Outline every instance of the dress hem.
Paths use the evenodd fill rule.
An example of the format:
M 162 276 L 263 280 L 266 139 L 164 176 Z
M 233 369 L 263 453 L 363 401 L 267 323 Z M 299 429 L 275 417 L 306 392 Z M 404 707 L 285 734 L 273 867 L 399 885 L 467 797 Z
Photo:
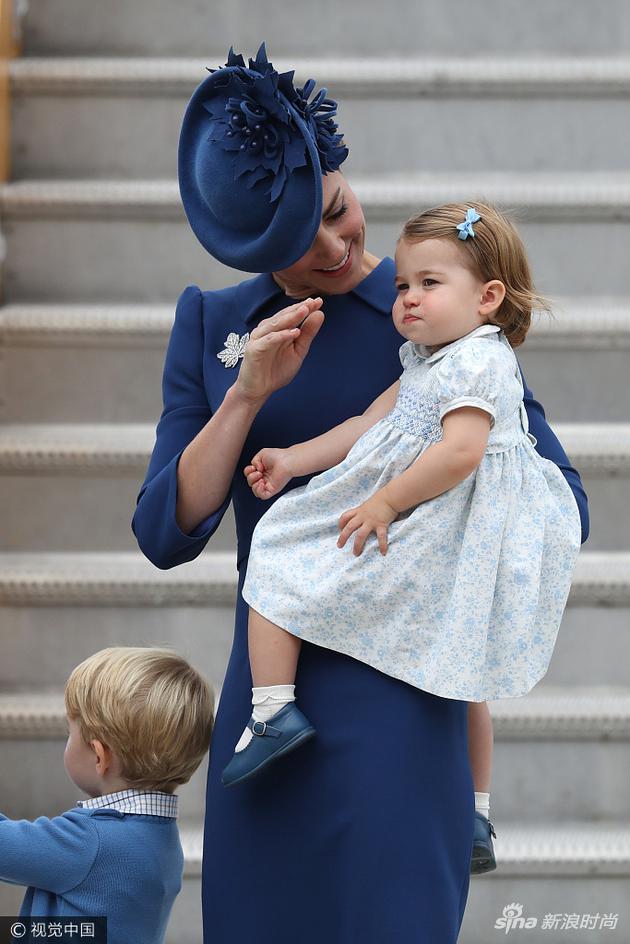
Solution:
M 256 603 L 251 603 L 242 595 L 247 605 L 271 622 L 297 638 L 328 650 L 336 652 L 354 659 L 388 676 L 432 695 L 449 700 L 479 703 L 510 698 L 520 698 L 529 693 L 544 677 L 547 673 L 548 667 L 525 689 L 516 693 L 502 694 L 492 693 L 480 698 L 476 698 L 444 693 L 423 685 L 418 685 L 406 676 L 393 673 L 378 665 L 360 658 L 352 651 L 335 646 L 328 646 L 304 633 L 286 625 L 256 607 Z

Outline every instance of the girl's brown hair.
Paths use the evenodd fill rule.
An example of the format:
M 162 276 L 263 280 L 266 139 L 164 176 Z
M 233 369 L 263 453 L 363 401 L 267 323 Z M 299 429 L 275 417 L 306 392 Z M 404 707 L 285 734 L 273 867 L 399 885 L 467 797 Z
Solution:
M 461 249 L 462 262 L 483 283 L 499 279 L 505 286 L 506 292 L 504 300 L 492 317 L 492 323 L 499 325 L 513 348 L 522 344 L 530 327 L 533 310 L 551 311 L 549 301 L 535 291 L 525 247 L 511 220 L 491 204 L 476 203 L 450 203 L 427 210 L 406 221 L 400 239 L 410 242 L 448 238 L 456 242 Z M 473 224 L 474 236 L 459 240 L 457 226 L 465 220 L 468 208 L 474 208 L 482 219 Z

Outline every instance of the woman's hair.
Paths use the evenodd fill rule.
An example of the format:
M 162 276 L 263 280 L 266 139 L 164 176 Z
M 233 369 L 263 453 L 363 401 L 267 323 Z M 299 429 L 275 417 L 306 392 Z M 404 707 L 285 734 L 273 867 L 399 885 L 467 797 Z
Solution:
M 512 221 L 492 205 L 476 202 L 446 204 L 425 211 L 406 222 L 400 238 L 411 243 L 427 239 L 448 238 L 460 247 L 463 264 L 483 283 L 497 279 L 505 285 L 505 297 L 498 310 L 492 314 L 492 323 L 499 325 L 513 348 L 522 344 L 530 327 L 533 310 L 551 311 L 549 301 L 535 291 L 524 245 Z M 474 237 L 469 235 L 465 240 L 459 239 L 457 226 L 465 220 L 469 208 L 475 209 L 482 219 L 473 224 Z
M 178 785 L 186 783 L 198 767 L 209 747 L 213 726 L 213 693 L 205 679 L 182 657 L 169 649 L 153 648 L 115 647 L 99 651 L 77 666 L 71 674 L 65 688 L 65 704 L 68 718 L 77 722 L 83 739 L 88 744 L 97 738 L 114 751 L 121 763 L 121 777 L 134 789 L 156 790 L 172 793 Z

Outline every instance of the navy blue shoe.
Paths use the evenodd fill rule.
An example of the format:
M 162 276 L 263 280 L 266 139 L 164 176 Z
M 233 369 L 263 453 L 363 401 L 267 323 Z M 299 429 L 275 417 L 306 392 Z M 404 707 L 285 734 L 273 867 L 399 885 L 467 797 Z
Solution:
M 495 870 L 497 866 L 492 839 L 497 837 L 493 825 L 482 813 L 475 811 L 474 836 L 471 863 L 471 874 L 480 874 Z
M 226 786 L 232 786 L 255 776 L 280 757 L 290 752 L 315 735 L 316 730 L 292 701 L 267 722 L 255 721 L 251 717 L 247 725 L 254 735 L 246 748 L 234 754 L 222 774 L 222 783 Z

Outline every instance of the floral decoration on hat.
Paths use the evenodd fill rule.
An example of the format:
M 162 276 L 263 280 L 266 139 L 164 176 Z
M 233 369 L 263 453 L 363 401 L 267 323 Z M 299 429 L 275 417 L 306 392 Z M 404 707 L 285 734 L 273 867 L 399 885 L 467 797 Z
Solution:
M 302 89 L 293 86 L 294 71 L 279 74 L 268 60 L 264 42 L 259 49 L 255 60 L 250 59 L 247 68 L 242 56 L 230 49 L 226 68 L 230 69 L 221 88 L 226 96 L 203 103 L 211 118 L 211 141 L 235 153 L 235 179 L 247 174 L 246 187 L 251 188 L 261 180 L 270 179 L 268 192 L 271 203 L 279 199 L 291 172 L 307 163 L 307 148 L 302 132 L 298 129 L 291 109 L 302 119 L 317 147 L 322 173 L 336 171 L 348 154 L 348 149 L 342 145 L 342 138 L 333 119 L 337 111 L 337 102 L 327 98 L 327 89 L 321 89 L 311 103 L 308 100 L 316 83 L 310 78 Z M 220 70 L 207 69 L 212 73 Z

